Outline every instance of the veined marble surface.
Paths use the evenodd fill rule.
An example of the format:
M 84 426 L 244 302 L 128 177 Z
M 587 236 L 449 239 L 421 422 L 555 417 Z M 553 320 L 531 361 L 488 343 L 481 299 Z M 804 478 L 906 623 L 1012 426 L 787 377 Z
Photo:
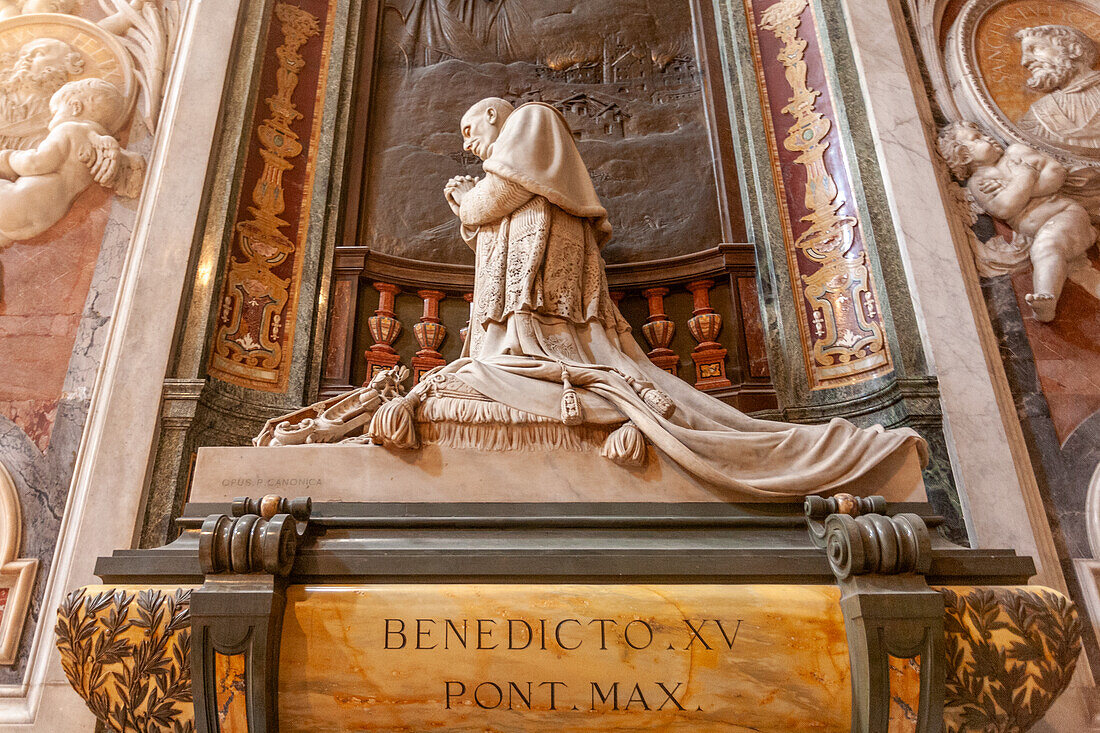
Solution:
M 362 585 L 358 586 L 294 586 L 289 590 L 280 661 L 280 726 L 283 731 L 330 730 L 340 720 L 340 730 L 432 731 L 671 731 L 846 732 L 850 724 L 850 684 L 847 641 L 835 586 L 654 586 Z M 917 688 L 915 670 L 900 671 L 905 690 L 895 692 L 915 709 Z
M 93 581 L 94 558 L 130 544 L 142 501 L 141 492 L 152 448 L 149 442 L 159 416 L 160 396 L 174 331 L 163 324 L 175 322 L 188 269 L 219 111 L 217 101 L 223 94 L 240 2 L 225 1 L 216 3 L 186 3 L 176 63 L 169 80 L 158 131 L 151 145 L 148 194 L 128 217 L 111 217 L 125 223 L 107 233 L 131 243 L 122 263 L 109 329 L 106 325 L 106 302 L 89 299 L 88 308 L 100 316 L 95 327 L 78 332 L 75 364 L 102 353 L 100 370 L 66 382 L 65 388 L 84 401 L 88 416 L 83 444 L 75 434 L 69 444 L 76 464 L 67 503 L 63 494 L 56 499 L 61 531 L 42 605 L 54 610 L 70 589 Z M 33 644 L 23 684 L 0 689 L 0 729 L 16 731 L 91 731 L 93 716 L 70 688 L 58 662 L 52 623 L 42 623 L 25 635 Z
M 972 542 L 979 547 L 1009 547 L 1037 558 L 1042 583 L 1065 589 L 1036 486 L 1020 479 L 1016 461 L 1027 461 L 1026 451 L 1014 455 L 1013 442 L 1024 450 L 1017 424 L 1007 423 L 998 399 L 1011 399 L 1004 384 L 1000 394 L 982 345 L 988 338 L 994 359 L 998 358 L 985 315 L 974 308 L 984 308 L 971 262 L 960 259 L 926 135 L 931 126 L 927 102 L 918 103 L 912 85 L 921 81 L 909 73 L 891 9 L 895 2 L 868 3 L 845 0 L 847 19 L 891 209 L 922 334 L 939 381 L 946 431 Z M 1016 420 L 1010 401 L 1007 414 Z

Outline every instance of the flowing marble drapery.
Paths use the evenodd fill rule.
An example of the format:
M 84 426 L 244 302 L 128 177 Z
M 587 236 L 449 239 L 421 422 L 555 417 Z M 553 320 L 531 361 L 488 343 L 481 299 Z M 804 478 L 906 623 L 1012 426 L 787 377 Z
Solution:
M 600 248 L 610 234 L 605 215 L 563 117 L 547 104 L 524 104 L 508 117 L 485 163 L 486 176 L 464 196 L 459 211 L 464 237 L 476 251 L 477 265 L 470 331 L 462 358 L 439 369 L 492 401 L 547 420 L 563 420 L 563 394 L 575 389 L 581 423 L 588 425 L 614 425 L 629 421 L 653 444 L 685 470 L 709 484 L 755 496 L 801 495 L 847 489 L 916 452 L 926 461 L 926 444 L 913 430 L 860 429 L 840 418 L 823 425 L 805 426 L 753 419 L 652 365 L 629 333 L 629 328 L 610 298 Z M 644 397 L 652 387 L 668 395 L 676 409 L 670 414 Z

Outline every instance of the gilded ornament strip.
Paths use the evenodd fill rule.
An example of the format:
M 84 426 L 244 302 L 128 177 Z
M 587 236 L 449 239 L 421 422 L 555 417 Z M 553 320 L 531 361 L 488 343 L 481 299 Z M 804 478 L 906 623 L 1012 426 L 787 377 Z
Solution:
M 791 280 L 798 309 L 802 349 L 810 385 L 814 389 L 832 388 L 859 383 L 891 372 L 893 368 L 874 283 L 852 196 L 853 186 L 831 115 L 835 108 L 816 37 L 817 23 L 810 0 L 744 0 L 762 104 Z M 780 147 L 776 129 L 785 127 L 786 134 Z
M 226 266 L 209 367 L 212 377 L 248 388 L 271 392 L 284 392 L 289 380 L 297 308 L 303 269 L 317 151 L 320 143 L 326 78 L 334 26 L 328 22 L 336 0 L 302 0 L 297 4 L 277 2 L 259 90 L 267 115 L 255 125 L 245 168 L 244 187 L 251 197 L 242 196 Z M 308 139 L 300 139 L 304 129 Z

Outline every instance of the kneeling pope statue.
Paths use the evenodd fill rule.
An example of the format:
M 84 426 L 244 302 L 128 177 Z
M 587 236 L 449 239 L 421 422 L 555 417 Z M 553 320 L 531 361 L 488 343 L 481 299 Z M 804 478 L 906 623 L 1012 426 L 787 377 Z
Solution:
M 483 450 L 511 449 L 525 444 L 550 449 L 576 444 L 576 435 L 603 436 L 602 454 L 620 464 L 637 465 L 646 459 L 646 443 L 652 444 L 694 478 L 722 489 L 760 498 L 855 490 L 884 464 L 896 464 L 915 452 L 922 464 L 927 462 L 927 445 L 912 429 L 859 428 L 839 417 L 823 425 L 795 425 L 752 418 L 653 365 L 630 334 L 630 329 L 610 297 L 601 249 L 611 236 L 611 227 L 565 118 L 553 107 L 536 101 L 514 108 L 506 99 L 488 98 L 473 105 L 461 119 L 464 148 L 484 160 L 484 178 L 455 177 L 446 184 L 444 196 L 461 223 L 461 235 L 476 254 L 476 270 L 469 328 L 461 358 L 428 373 L 407 395 L 400 396 L 388 376 L 405 377 L 404 369 L 380 377 L 330 410 L 343 425 L 363 404 L 371 410 L 369 430 L 358 440 L 400 449 L 435 442 Z M 298 437 L 281 442 L 334 442 L 340 431 L 310 434 L 284 422 L 274 433 Z

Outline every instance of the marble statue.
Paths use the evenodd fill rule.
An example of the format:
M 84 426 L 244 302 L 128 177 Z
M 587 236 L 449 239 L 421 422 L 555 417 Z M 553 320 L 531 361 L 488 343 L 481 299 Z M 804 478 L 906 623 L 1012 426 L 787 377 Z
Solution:
M 1016 123 L 1021 130 L 1049 143 L 1070 148 L 1100 148 L 1100 71 L 1093 69 L 1100 54 L 1094 41 L 1081 31 L 1073 27 L 1057 25 L 1043 25 L 1023 29 L 1015 35 L 1021 43 L 1021 62 L 1031 74 L 1026 84 L 1030 89 L 1044 93 Z
M 140 191 L 145 162 L 141 157 L 123 150 L 113 135 L 118 131 L 111 129 L 125 100 L 117 87 L 97 77 L 66 83 L 51 98 L 49 107 L 52 114 L 47 138 L 32 150 L 0 150 L 0 215 L 0 246 L 37 236 L 60 220 L 68 211 L 76 196 L 95 183 L 114 189 L 122 195 L 134 198 Z
M 1055 159 L 1028 146 L 1016 143 L 1005 149 L 973 123 L 963 122 L 947 125 L 938 136 L 938 149 L 956 178 L 966 182 L 966 191 L 981 211 L 1007 223 L 1015 235 L 1009 252 L 1003 247 L 975 253 L 989 267 L 1004 266 L 1004 272 L 1012 272 L 1025 253 L 1033 265 L 1033 288 L 1025 298 L 1037 320 L 1047 323 L 1055 318 L 1057 304 L 1066 279 L 1097 239 L 1087 211 L 1078 202 L 1062 193 L 1068 170 Z
M 553 107 L 536 101 L 514 108 L 504 100 L 490 97 L 470 107 L 460 122 L 465 149 L 485 161 L 483 178 L 457 177 L 445 184 L 445 198 L 461 222 L 462 237 L 476 254 L 476 270 L 469 331 L 460 359 L 429 372 L 403 396 L 394 390 L 382 398 L 363 434 L 317 432 L 316 419 L 351 395 L 342 396 L 270 422 L 255 443 L 369 441 L 395 450 L 434 443 L 472 450 L 594 450 L 621 465 L 637 466 L 645 462 L 653 445 L 698 481 L 753 497 L 798 496 L 849 488 L 884 464 L 914 456 L 927 461 L 926 444 L 913 430 L 860 429 L 840 418 L 823 425 L 802 426 L 753 419 L 654 366 L 631 336 L 629 327 L 609 295 L 601 249 L 611 236 L 611 227 L 564 117 Z M 360 398 L 345 411 L 360 422 Z M 276 439 L 276 432 L 294 436 L 288 442 Z

